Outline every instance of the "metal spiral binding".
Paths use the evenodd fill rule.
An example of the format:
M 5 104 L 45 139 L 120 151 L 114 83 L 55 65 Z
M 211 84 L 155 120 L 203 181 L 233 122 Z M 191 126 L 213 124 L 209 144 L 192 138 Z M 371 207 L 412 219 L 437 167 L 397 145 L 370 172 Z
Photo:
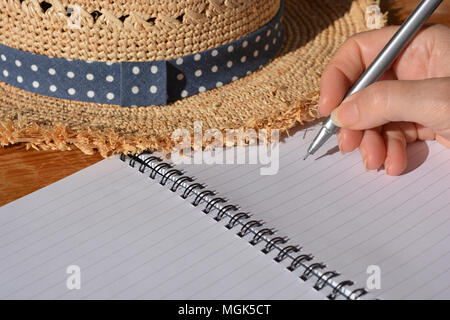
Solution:
M 288 245 L 279 252 L 279 254 L 273 259 L 277 262 L 280 262 L 284 260 L 290 252 L 294 253 L 299 252 L 301 248 L 299 248 L 299 246 Z
M 268 228 L 261 228 L 265 223 L 260 220 L 250 220 L 252 215 L 247 212 L 241 212 L 239 205 L 227 204 L 228 200 L 221 197 L 215 197 L 217 192 L 206 189 L 206 185 L 195 182 L 195 178 L 186 176 L 184 171 L 176 169 L 172 165 L 149 153 L 137 155 L 121 155 L 120 159 L 125 162 L 129 157 L 129 166 L 134 167 L 138 162 L 139 172 L 145 173 L 146 169 L 150 170 L 149 178 L 154 179 L 160 175 L 160 185 L 172 184 L 169 190 L 176 193 L 180 188 L 185 189 L 180 196 L 185 199 L 191 196 L 195 197 L 191 203 L 195 206 L 205 203 L 204 213 L 208 214 L 216 209 L 217 213 L 214 219 L 218 221 L 229 219 L 225 227 L 232 230 L 239 225 L 240 229 L 237 235 L 243 238 L 248 235 L 253 235 L 249 243 L 254 246 L 264 242 L 262 252 L 268 254 L 274 250 L 279 251 L 274 260 L 279 263 L 290 259 L 290 263 L 286 268 L 293 273 L 300 268 L 304 271 L 298 278 L 307 281 L 315 276 L 316 280 L 313 288 L 319 291 L 328 287 L 331 291 L 326 298 L 333 300 L 340 296 L 352 300 L 359 299 L 369 293 L 363 288 L 349 289 L 354 284 L 351 280 L 336 281 L 336 277 L 341 274 L 333 270 L 326 270 L 326 264 L 319 262 L 311 263 L 314 258 L 311 254 L 300 254 L 302 247 L 295 245 L 289 245 L 287 237 L 278 236 L 272 237 L 278 231 Z
M 262 250 L 263 253 L 267 254 L 270 252 L 280 244 L 284 244 L 288 242 L 290 240 L 286 237 L 275 237 L 273 238 L 268 240 L 265 247 Z M 284 249 L 279 249 L 282 250 Z
M 259 230 L 254 236 L 252 240 L 251 239 L 250 244 L 254 245 L 258 244 L 261 240 L 262 237 L 266 235 L 273 235 L 276 231 L 273 229 L 264 228 L 264 229 Z

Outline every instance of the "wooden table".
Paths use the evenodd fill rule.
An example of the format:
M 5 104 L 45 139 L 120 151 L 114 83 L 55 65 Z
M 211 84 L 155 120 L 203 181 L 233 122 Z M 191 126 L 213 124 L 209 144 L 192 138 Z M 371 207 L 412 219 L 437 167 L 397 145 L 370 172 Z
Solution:
M 28 151 L 21 145 L 4 148 L 0 148 L 0 206 L 48 185 L 91 165 L 101 160 L 101 156 L 97 154 L 92 156 L 85 155 L 78 150 L 68 151 L 63 152 L 57 151 L 38 151 L 34 150 Z M 400 24 L 409 14 L 415 7 L 419 1 L 417 0 L 402 0 L 398 1 L 390 0 L 383 0 L 382 11 L 390 10 L 389 21 L 390 24 Z M 441 6 L 432 17 L 431 22 L 446 24 L 450 26 L 450 0 L 445 0 Z

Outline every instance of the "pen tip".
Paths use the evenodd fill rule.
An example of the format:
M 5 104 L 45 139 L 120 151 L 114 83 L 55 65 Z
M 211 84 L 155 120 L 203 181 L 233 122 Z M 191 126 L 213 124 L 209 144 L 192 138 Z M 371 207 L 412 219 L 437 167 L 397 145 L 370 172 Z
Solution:
M 311 154 L 307 153 L 303 159 L 304 160 L 306 160 L 309 156 Z

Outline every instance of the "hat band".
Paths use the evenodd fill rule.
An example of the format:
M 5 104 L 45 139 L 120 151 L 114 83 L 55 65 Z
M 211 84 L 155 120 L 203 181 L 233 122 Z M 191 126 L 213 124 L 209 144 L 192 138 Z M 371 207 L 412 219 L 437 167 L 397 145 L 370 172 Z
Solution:
M 163 105 L 216 88 L 248 75 L 266 64 L 274 57 L 281 47 L 283 32 L 281 24 L 283 3 L 278 13 L 270 22 L 251 34 L 227 44 L 198 53 L 166 61 L 132 62 L 122 62 L 114 63 L 65 59 L 36 54 L 12 48 L 0 44 L 0 80 L 13 86 L 34 93 L 51 97 L 76 101 L 104 104 L 119 105 L 124 107 L 137 106 Z

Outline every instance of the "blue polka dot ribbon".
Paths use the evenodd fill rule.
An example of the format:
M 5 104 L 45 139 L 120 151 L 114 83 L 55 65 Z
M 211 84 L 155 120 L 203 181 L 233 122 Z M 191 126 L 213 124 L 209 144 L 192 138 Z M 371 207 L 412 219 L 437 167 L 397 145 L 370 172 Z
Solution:
M 59 58 L 35 54 L 5 46 L 0 44 L 0 80 L 13 86 L 21 89 L 46 96 L 77 101 L 118 105 L 125 107 L 140 106 L 163 105 L 222 86 L 247 75 L 267 64 L 276 54 L 281 47 L 283 32 L 281 23 L 283 7 L 282 6 L 276 16 L 266 25 L 245 37 L 213 49 L 167 61 L 129 62 L 110 63 Z

